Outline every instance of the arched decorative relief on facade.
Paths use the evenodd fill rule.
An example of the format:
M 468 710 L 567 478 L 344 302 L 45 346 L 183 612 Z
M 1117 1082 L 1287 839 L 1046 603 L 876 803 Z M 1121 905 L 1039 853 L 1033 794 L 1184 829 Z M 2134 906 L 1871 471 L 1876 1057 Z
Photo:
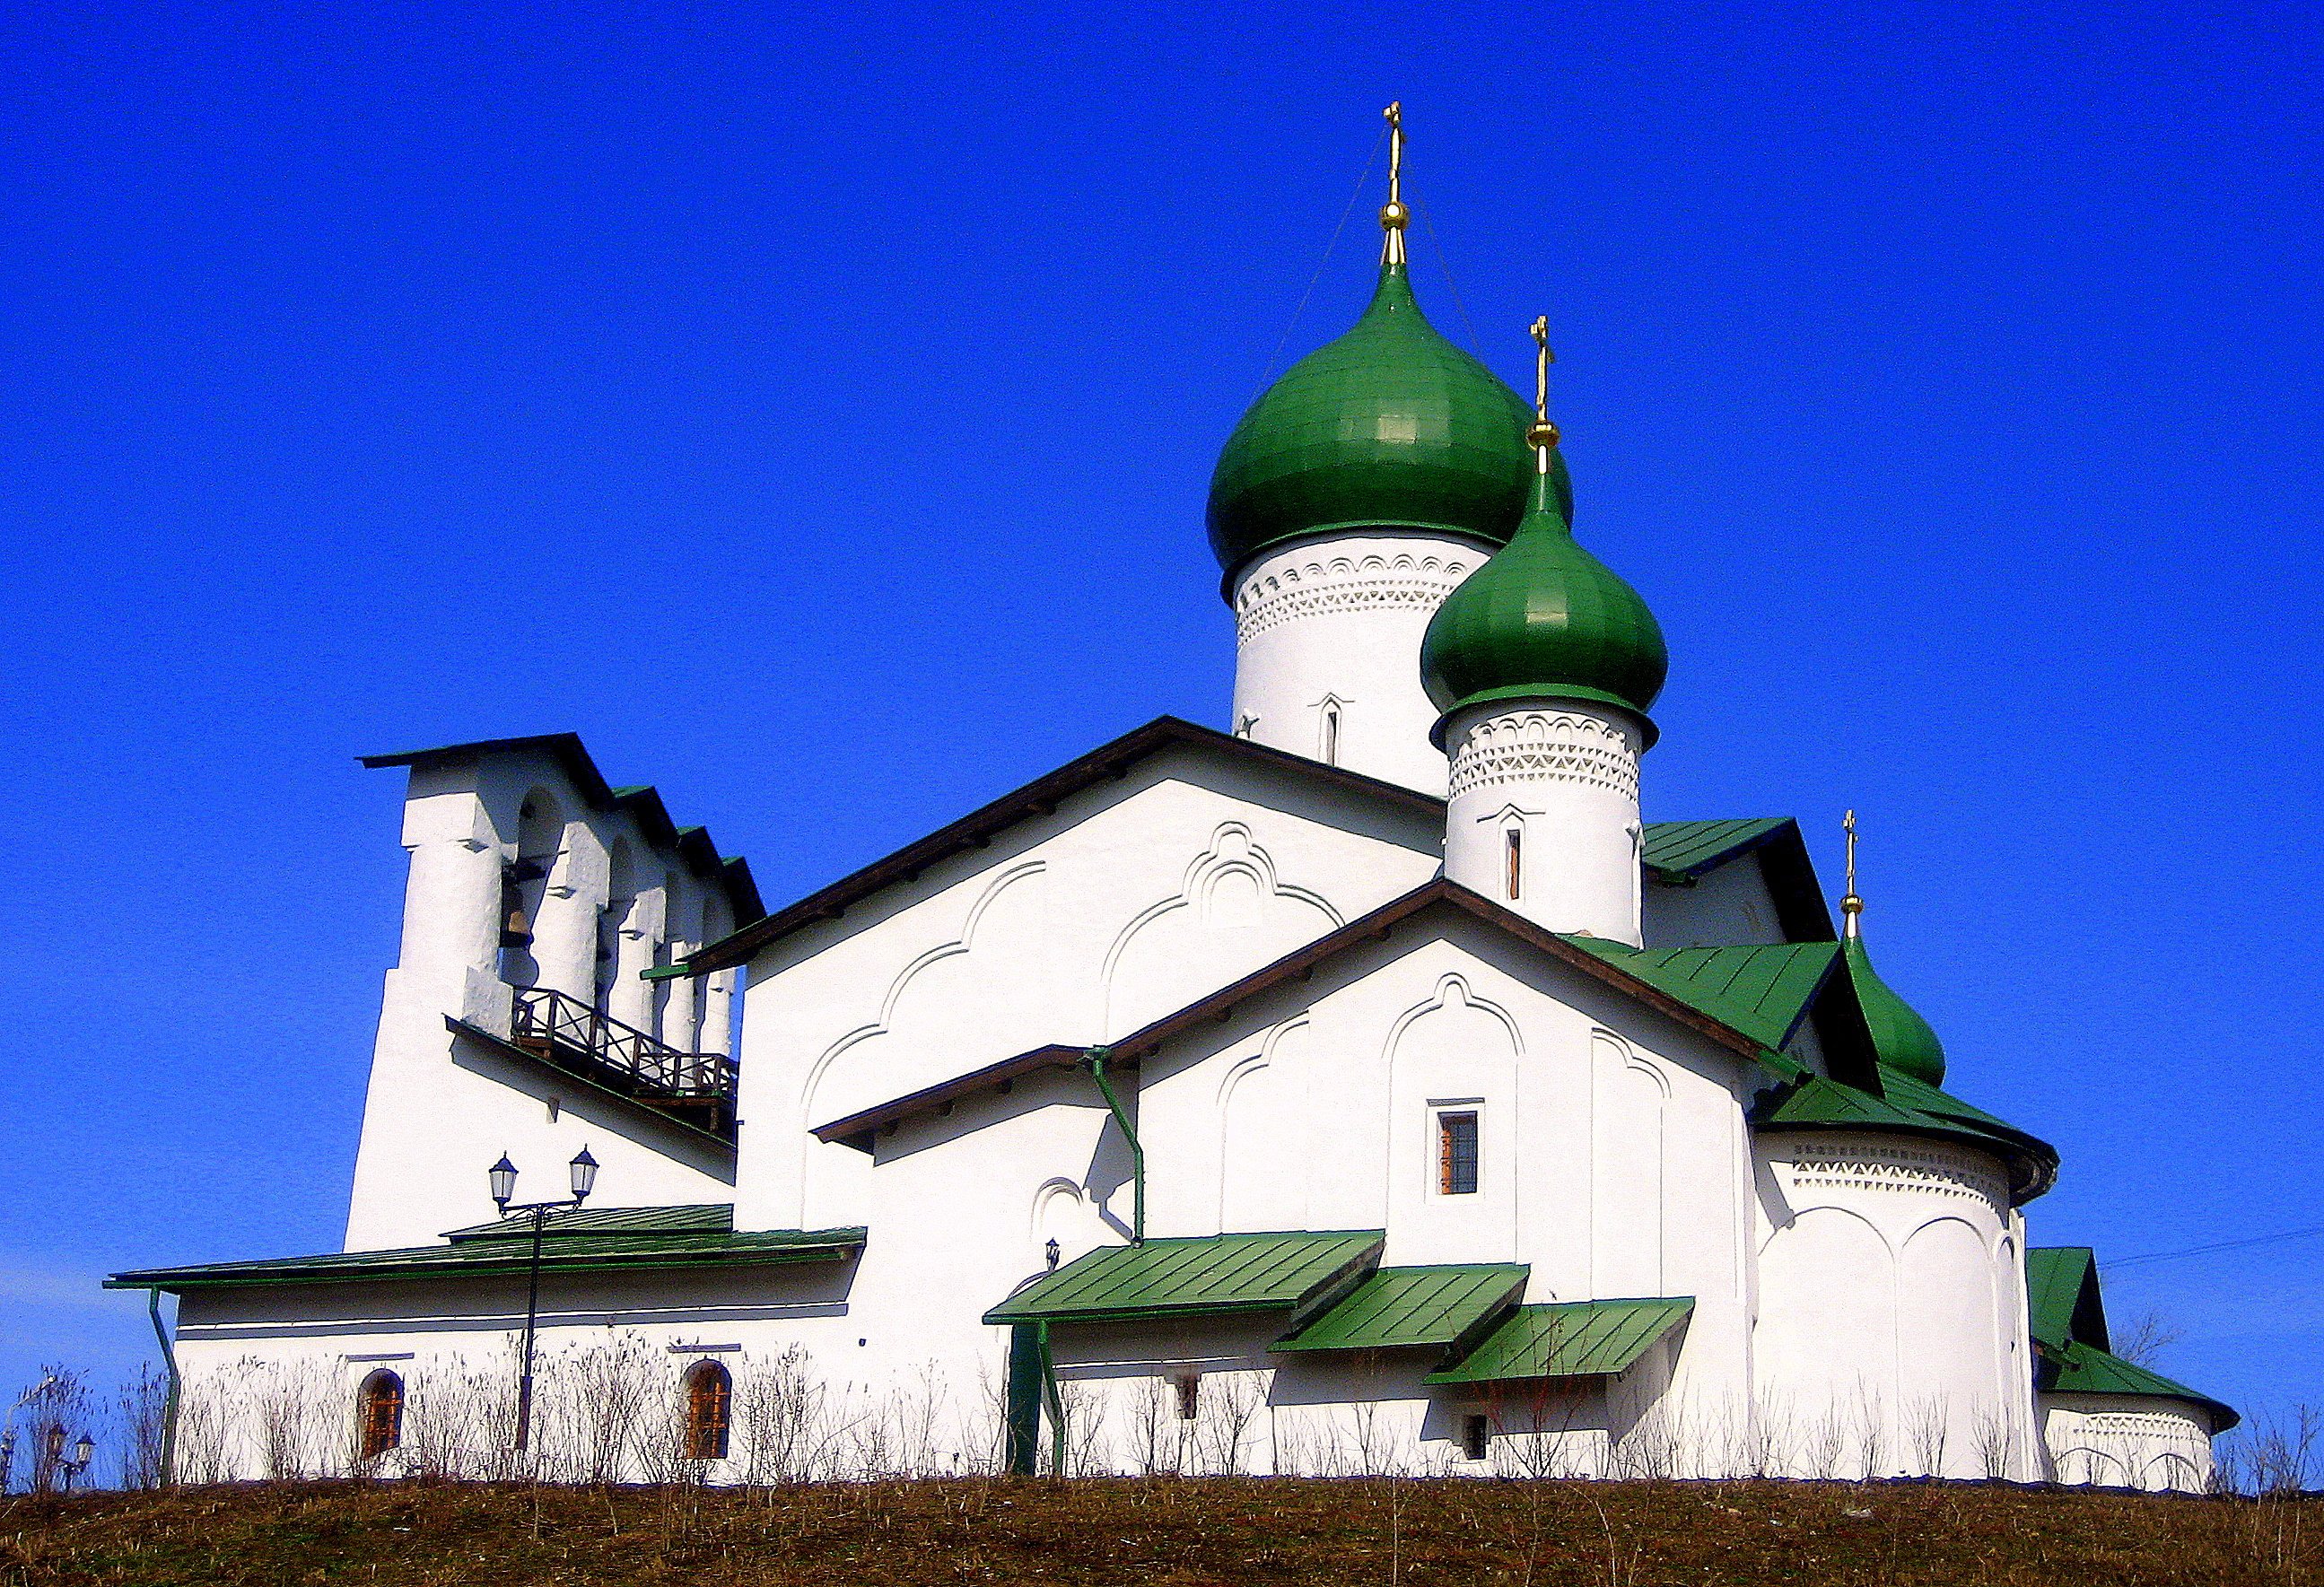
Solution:
M 927 989 L 931 972 L 949 961 L 971 955 L 985 945 L 991 916 L 1004 894 L 1047 870 L 1046 862 L 1036 859 L 1011 865 L 991 879 L 971 904 L 959 934 L 915 955 L 892 977 L 882 994 L 877 1017 L 839 1036 L 811 1065 L 800 1092 L 803 1124 L 809 1127 L 846 1110 L 839 1098 L 821 1094 L 826 1077 L 844 1058 L 852 1071 L 865 1056 L 862 1047 L 896 1033 L 908 1020 L 907 994 Z M 967 1010 L 954 1002 L 946 1005 L 948 1029 L 958 1032 L 966 1024 L 963 1013 L 1002 1014 L 1007 1027 L 1006 1010 L 991 1006 L 995 996 L 1016 992 L 1019 1001 L 1028 1001 L 1020 977 L 994 977 L 992 983 L 963 989 L 970 1000 Z M 964 1069 L 1008 1053 L 990 1052 L 973 1059 L 962 1056 L 955 1059 Z M 989 1029 L 973 1033 L 986 1036 L 986 1047 L 1009 1045 Z M 893 1090 L 856 1101 L 859 1106 L 881 1100 Z
M 1906 1470 L 1925 1474 L 1981 1475 L 1978 1447 L 1980 1435 L 2002 1409 L 1996 1362 L 1995 1287 L 1990 1247 L 1986 1234 L 1967 1219 L 1945 1214 L 1923 1223 L 1904 1240 L 1899 1253 L 1897 1353 L 1899 1370 L 1898 1423 Z
M 1319 893 L 1280 879 L 1274 858 L 1242 822 L 1220 824 L 1205 849 L 1188 862 L 1177 892 L 1140 910 L 1118 933 L 1103 958 L 1101 975 L 1109 1038 L 1161 1016 L 1346 923 L 1338 909 Z
M 1508 1056 L 1521 1059 L 1525 1051 L 1521 1029 L 1506 1007 L 1474 994 L 1466 977 L 1453 972 L 1441 976 L 1432 996 L 1401 1011 L 1392 1025 L 1384 1046 L 1384 1058 L 1393 1072 L 1400 1051 L 1412 1027 L 1422 1019 L 1451 1010 L 1473 1011 L 1498 1023 L 1507 1038 Z
M 1449 796 L 1456 799 L 1477 789 L 1508 784 L 1572 782 L 1598 788 L 1632 800 L 1637 798 L 1640 746 L 1637 730 L 1614 716 L 1564 711 L 1526 710 L 1483 717 L 1465 724 L 1452 750 Z
M 1876 1223 L 1853 1209 L 1828 1205 L 1808 1208 L 1772 1232 L 1760 1250 L 1758 1313 L 1754 1330 L 1760 1399 L 1772 1426 L 1782 1430 L 1777 1457 L 1794 1475 L 1832 1476 L 1842 1472 L 1822 1470 L 1819 1445 L 1827 1430 L 1843 1432 L 1848 1451 L 1858 1450 L 1868 1417 L 1886 1430 L 1896 1402 L 1897 1260 L 1895 1250 Z
M 1376 554 L 1320 558 L 1271 568 L 1245 581 L 1236 594 L 1238 644 L 1286 623 L 1311 616 L 1360 614 L 1386 611 L 1434 611 L 1482 558 L 1402 553 L 1392 556 Z
M 1429 1261 L 1515 1260 L 1521 1212 L 1517 1194 L 1525 1038 L 1510 1010 L 1476 991 L 1465 974 L 1440 974 L 1430 995 L 1408 1006 L 1391 1022 L 1381 1054 L 1389 1093 L 1385 1196 L 1392 1238 L 1436 1253 Z M 1475 1113 L 1477 1158 L 1474 1192 L 1447 1195 L 1443 1182 L 1444 1113 Z
M 1298 1043 L 1312 1029 L 1304 1013 L 1269 1029 L 1259 1051 L 1234 1061 L 1221 1078 L 1216 1098 L 1218 1228 L 1226 1232 L 1304 1227 L 1306 1170 L 1300 1116 Z
M 1602 1295 L 1658 1295 L 1663 1293 L 1667 1215 L 1668 1106 L 1672 1093 L 1671 1081 L 1661 1065 L 1615 1033 L 1600 1028 L 1591 1032 L 1591 1059 L 1594 1183 L 1592 1192 L 1592 1270 L 1597 1292 Z

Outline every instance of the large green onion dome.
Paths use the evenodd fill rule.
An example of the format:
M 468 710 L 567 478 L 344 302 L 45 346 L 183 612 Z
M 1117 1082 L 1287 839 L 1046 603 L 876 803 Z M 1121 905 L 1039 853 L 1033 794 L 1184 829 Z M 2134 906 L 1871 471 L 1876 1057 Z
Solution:
M 1504 699 L 1561 698 L 1616 706 L 1640 717 L 1650 745 L 1655 731 L 1645 716 L 1665 682 L 1669 660 L 1660 626 L 1637 591 L 1573 540 L 1554 449 L 1552 472 L 1536 474 L 1530 509 L 1507 546 L 1456 588 L 1434 614 L 1422 643 L 1422 680 L 1432 700 L 1447 717 L 1464 707 Z
M 1256 553 L 1298 537 L 1349 529 L 1405 527 L 1456 533 L 1500 546 L 1524 514 L 1531 462 L 1521 436 L 1531 412 L 1508 385 L 1430 327 L 1415 300 L 1404 263 L 1384 264 L 1372 301 L 1352 329 L 1298 362 L 1256 401 L 1231 435 L 1215 466 L 1208 503 L 1208 538 L 1222 567 L 1230 575 Z
M 1850 930 L 1843 944 L 1843 953 L 1854 990 L 1870 1031 L 1879 1063 L 1933 1087 L 1941 1086 L 1947 1072 L 1943 1047 L 1931 1025 L 1875 973 L 1860 937 L 1855 934 L 1851 913 Z

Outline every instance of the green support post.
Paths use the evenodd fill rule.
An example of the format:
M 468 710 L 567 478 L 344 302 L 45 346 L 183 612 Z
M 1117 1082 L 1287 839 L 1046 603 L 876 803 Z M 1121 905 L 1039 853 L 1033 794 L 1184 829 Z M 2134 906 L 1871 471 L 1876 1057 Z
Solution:
M 161 1315 L 161 1289 L 149 1289 L 149 1315 L 161 1349 L 168 1386 L 165 1401 L 160 1471 L 157 1474 L 157 1486 L 167 1487 L 173 1481 L 174 1454 L 180 1390 L 180 1378 L 172 1343 Z
M 1012 1475 L 1032 1475 L 1037 1472 L 1042 1402 L 1044 1389 L 1045 1326 L 1038 1324 L 1017 1324 L 1010 1330 L 1005 1417 L 1004 1469 Z
M 1146 1181 L 1144 1152 L 1136 1130 L 1106 1075 L 1110 1049 L 1101 1047 L 1088 1049 L 1084 1060 L 1128 1145 L 1131 1156 L 1133 1186 L 1133 1244 L 1143 1244 L 1146 1223 Z

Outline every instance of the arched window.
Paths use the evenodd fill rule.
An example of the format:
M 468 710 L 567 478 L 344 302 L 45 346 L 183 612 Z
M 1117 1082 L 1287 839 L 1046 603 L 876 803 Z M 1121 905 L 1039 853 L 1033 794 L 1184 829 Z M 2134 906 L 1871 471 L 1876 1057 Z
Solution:
M 687 1373 L 687 1409 L 686 1434 L 687 1458 L 694 1460 L 722 1460 L 727 1456 L 731 1413 L 731 1377 L 724 1368 L 715 1361 L 703 1361 Z
M 404 1399 L 404 1384 L 392 1371 L 378 1370 L 365 1379 L 359 1392 L 361 1421 L 361 1459 L 372 1460 L 400 1444 Z

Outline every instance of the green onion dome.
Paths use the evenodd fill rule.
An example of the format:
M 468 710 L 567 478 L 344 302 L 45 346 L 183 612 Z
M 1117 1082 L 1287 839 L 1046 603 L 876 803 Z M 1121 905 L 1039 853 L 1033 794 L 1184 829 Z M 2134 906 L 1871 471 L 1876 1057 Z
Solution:
M 1524 514 L 1531 462 L 1521 437 L 1531 411 L 1505 383 L 1430 327 L 1414 299 L 1405 263 L 1384 264 L 1373 300 L 1352 329 L 1298 362 L 1256 401 L 1231 435 L 1216 465 L 1209 494 L 1208 528 L 1212 548 L 1229 576 L 1257 553 L 1298 537 L 1354 528 L 1406 527 L 1458 533 L 1499 547 Z
M 1941 1041 L 1929 1023 L 1880 979 L 1872 967 L 1860 937 L 1849 934 L 1842 946 L 1853 987 L 1872 1036 L 1879 1063 L 1932 1086 L 1941 1086 L 1946 1074 L 1946 1059 Z
M 1502 699 L 1563 698 L 1616 706 L 1640 717 L 1650 745 L 1655 730 L 1644 717 L 1665 684 L 1669 661 L 1660 625 L 1636 590 L 1572 540 L 1561 469 L 1552 450 L 1553 471 L 1536 475 L 1530 509 L 1509 542 L 1452 593 L 1434 616 L 1421 647 L 1422 680 L 1431 698 L 1446 717 L 1463 707 Z

